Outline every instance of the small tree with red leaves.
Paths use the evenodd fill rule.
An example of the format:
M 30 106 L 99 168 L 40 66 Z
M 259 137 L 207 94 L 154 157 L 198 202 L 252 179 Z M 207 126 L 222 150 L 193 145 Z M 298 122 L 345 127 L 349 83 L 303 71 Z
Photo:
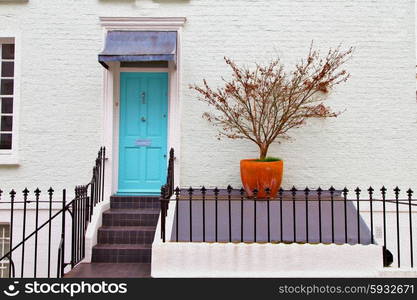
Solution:
M 311 46 L 307 58 L 300 61 L 291 72 L 284 71 L 284 67 L 279 58 L 273 60 L 265 66 L 257 64 L 254 69 L 240 66 L 230 59 L 225 58 L 225 62 L 232 69 L 232 76 L 229 81 L 222 78 L 224 83 L 221 87 L 214 89 L 208 86 L 207 80 L 203 80 L 203 86 L 193 85 L 189 87 L 199 93 L 199 99 L 215 109 L 211 112 L 204 112 L 203 117 L 213 124 L 219 127 L 219 137 L 227 137 L 233 139 L 247 139 L 257 144 L 260 150 L 259 159 L 266 159 L 268 149 L 272 142 L 290 138 L 288 132 L 292 129 L 304 126 L 309 118 L 323 118 L 337 117 L 341 112 L 332 112 L 330 108 L 322 104 L 326 99 L 326 94 L 336 85 L 346 81 L 350 75 L 342 66 L 351 56 L 353 49 L 341 50 L 340 46 L 335 49 L 330 49 L 326 56 L 321 56 L 319 51 Z

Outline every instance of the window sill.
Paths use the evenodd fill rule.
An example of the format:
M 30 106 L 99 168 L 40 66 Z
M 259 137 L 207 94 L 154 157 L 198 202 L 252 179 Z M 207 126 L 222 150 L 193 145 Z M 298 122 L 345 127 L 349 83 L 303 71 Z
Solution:
M 12 166 L 15 165 L 19 165 L 19 160 L 17 155 L 12 153 L 8 153 L 6 154 L 0 153 L 0 166 L 4 165 L 8 165 Z

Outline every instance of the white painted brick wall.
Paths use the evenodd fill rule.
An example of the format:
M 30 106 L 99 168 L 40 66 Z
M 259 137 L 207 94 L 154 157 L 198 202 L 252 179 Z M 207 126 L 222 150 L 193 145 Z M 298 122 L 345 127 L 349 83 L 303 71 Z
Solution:
M 98 16 L 169 16 L 188 17 L 183 34 L 182 122 L 181 185 L 231 185 L 240 186 L 239 159 L 257 156 L 257 148 L 248 142 L 227 140 L 217 141 L 214 130 L 200 117 L 206 106 L 196 100 L 196 95 L 187 88 L 189 84 L 199 82 L 204 78 L 214 85 L 220 82 L 220 76 L 227 76 L 228 72 L 223 62 L 223 56 L 228 56 L 242 63 L 265 62 L 278 54 L 289 66 L 306 53 L 312 39 L 323 50 L 340 43 L 356 47 L 354 58 L 348 65 L 353 78 L 345 85 L 337 88 L 329 102 L 335 110 L 347 110 L 336 120 L 310 122 L 309 126 L 293 132 L 294 141 L 273 145 L 269 154 L 285 159 L 284 187 L 309 185 L 313 187 L 333 185 L 337 187 L 361 185 L 396 185 L 417 187 L 417 109 L 415 97 L 415 13 L 413 0 L 281 0 L 277 1 L 245 0 L 166 0 L 162 1 L 140 0 L 125 1 L 109 0 L 30 0 L 26 2 L 0 2 L 0 27 L 2 31 L 20 31 L 22 35 L 22 71 L 21 86 L 19 166 L 0 166 L 0 187 L 5 191 L 15 188 L 20 191 L 27 185 L 32 191 L 37 185 L 44 191 L 51 185 L 58 191 L 88 181 L 91 173 L 90 167 L 101 141 L 102 127 L 102 68 L 97 61 L 97 54 L 102 48 L 102 30 L 98 20 Z M 0 221 L 7 221 L 8 217 L 2 213 Z
M 311 39 L 323 50 L 340 43 L 357 48 L 349 67 L 352 77 L 346 85 L 337 87 L 329 102 L 335 110 L 347 110 L 336 120 L 314 121 L 307 127 L 293 132 L 294 141 L 273 145 L 269 154 L 282 157 L 285 161 L 284 186 L 322 186 L 387 185 L 416 186 L 417 170 L 417 109 L 415 97 L 415 63 L 414 0 L 378 0 L 334 1 L 296 0 L 262 1 L 237 0 L 215 1 L 211 0 L 135 1 L 30 0 L 26 3 L 0 3 L 0 29 L 5 30 L 22 31 L 22 64 L 20 126 L 20 167 L 0 166 L 0 182 L 3 189 L 40 186 L 44 190 L 52 184 L 56 190 L 84 182 L 89 179 L 91 163 L 101 142 L 102 84 L 102 68 L 97 62 L 97 54 L 102 48 L 102 30 L 98 20 L 98 16 L 184 16 L 188 19 L 183 32 L 182 124 L 181 185 L 240 185 L 239 159 L 257 156 L 256 146 L 244 141 L 216 140 L 214 129 L 200 118 L 206 106 L 196 100 L 196 95 L 187 88 L 190 83 L 200 82 L 204 78 L 214 85 L 220 82 L 220 76 L 228 76 L 228 71 L 223 62 L 223 56 L 229 56 L 242 63 L 264 62 L 278 54 L 289 66 L 307 52 Z

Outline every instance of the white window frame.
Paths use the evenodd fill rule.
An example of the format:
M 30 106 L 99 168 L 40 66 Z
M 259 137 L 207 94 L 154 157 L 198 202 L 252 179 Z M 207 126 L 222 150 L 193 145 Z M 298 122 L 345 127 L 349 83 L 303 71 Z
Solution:
M 18 165 L 19 163 L 18 148 L 19 150 L 19 129 L 18 131 L 19 123 L 20 99 L 21 66 L 21 43 L 20 34 L 15 32 L 6 32 L 0 30 L 0 43 L 8 43 L 13 42 L 15 45 L 14 70 L 14 79 L 13 109 L 12 137 L 12 149 L 0 149 L 0 165 Z
M 5 230 L 0 230 L 0 243 L 1 253 L 6 253 L 5 249 L 4 248 L 4 244 L 3 242 L 7 240 L 9 241 L 9 248 L 10 246 L 10 239 L 11 235 L 10 228 L 10 224 L 6 223 L 0 223 L 0 225 L 5 225 L 9 227 L 9 236 L 5 236 Z M 9 261 L 8 259 L 0 262 L 0 278 L 9 278 L 4 276 L 4 271 L 5 269 L 8 274 L 9 265 Z M 9 250 L 6 251 L 10 251 L 10 248 Z

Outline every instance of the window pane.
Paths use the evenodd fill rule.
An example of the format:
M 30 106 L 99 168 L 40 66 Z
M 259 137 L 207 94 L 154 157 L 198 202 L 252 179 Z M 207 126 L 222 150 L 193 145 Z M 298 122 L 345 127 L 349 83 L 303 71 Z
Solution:
M 0 278 L 9 278 L 9 268 L 8 263 L 5 263 L 4 260 L 1 264 L 0 262 Z
M 9 242 L 4 242 L 4 252 L 3 249 L 2 245 L 0 245 L 0 257 L 1 257 L 5 254 L 9 252 L 10 245 Z
M 8 134 L 2 133 L 4 134 L 0 134 L 0 149 L 11 149 L 12 147 L 12 134 L 6 133 Z
M 10 242 L 8 241 L 6 242 L 4 242 L 4 247 L 5 255 L 10 249 Z
M 4 77 L 13 77 L 14 75 L 14 62 L 2 62 L 1 70 L 1 76 Z
M 2 58 L 5 59 L 14 59 L 14 53 L 15 49 L 14 44 L 3 44 L 2 47 Z
M 0 130 L 3 131 L 12 131 L 12 116 L 2 116 L 1 119 L 1 123 Z
M 13 98 L 2 98 L 1 101 L 1 113 L 13 113 Z
M 10 231 L 9 233 L 10 227 L 9 225 L 4 225 L 2 226 L 4 229 L 4 236 L 7 238 L 11 237 L 10 236 Z
M 1 89 L 0 94 L 5 95 L 13 95 L 13 79 L 4 79 L 2 80 L 1 81 Z

